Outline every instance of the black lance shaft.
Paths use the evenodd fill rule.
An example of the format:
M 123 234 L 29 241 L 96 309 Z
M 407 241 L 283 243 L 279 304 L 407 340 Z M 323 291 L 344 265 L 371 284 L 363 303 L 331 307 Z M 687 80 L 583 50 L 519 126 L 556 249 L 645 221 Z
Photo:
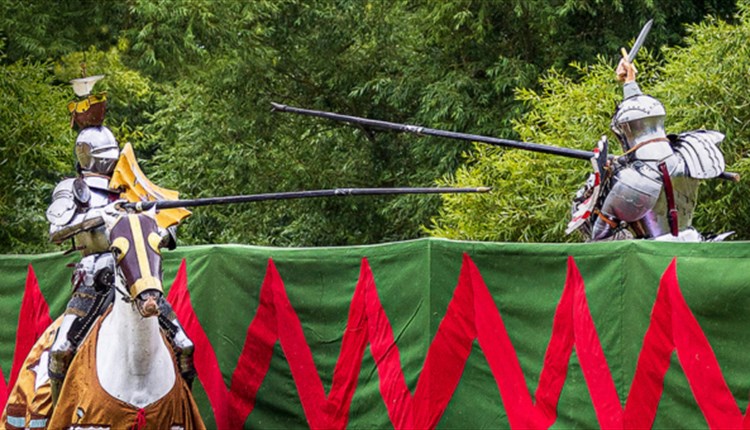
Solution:
M 596 155 L 591 151 L 587 151 L 530 142 L 524 142 L 507 139 L 433 129 L 420 126 L 396 123 L 328 112 L 294 107 L 272 102 L 273 111 L 288 112 L 301 115 L 317 117 L 379 129 L 392 130 L 420 135 L 427 135 L 474 142 L 479 142 L 502 147 L 508 147 L 578 159 L 589 160 Z M 740 178 L 739 174 L 731 172 L 722 172 L 719 178 L 739 183 Z M 617 158 L 610 155 L 610 159 Z
M 303 115 L 324 118 L 374 128 L 392 130 L 420 135 L 428 135 L 472 142 L 479 142 L 504 147 L 516 148 L 530 151 L 550 154 L 572 158 L 588 160 L 594 156 L 593 152 L 529 142 L 524 142 L 507 139 L 433 129 L 420 126 L 396 123 L 328 112 L 299 108 L 272 102 L 273 111 L 288 112 Z
M 342 188 L 304 191 L 256 194 L 179 200 L 165 200 L 129 203 L 125 203 L 121 206 L 126 209 L 141 210 L 147 210 L 152 208 L 161 209 L 196 207 L 201 206 L 246 203 L 273 200 L 285 200 L 306 198 L 359 196 L 409 194 L 444 194 L 467 193 L 485 193 L 491 191 L 490 187 L 459 188 L 447 187 L 427 187 L 425 188 Z

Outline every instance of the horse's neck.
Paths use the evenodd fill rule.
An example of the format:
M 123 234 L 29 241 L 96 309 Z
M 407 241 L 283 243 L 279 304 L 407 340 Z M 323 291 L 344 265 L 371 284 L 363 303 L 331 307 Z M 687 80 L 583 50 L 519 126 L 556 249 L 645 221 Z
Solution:
M 108 331 L 113 331 L 117 336 L 100 339 L 100 346 L 102 341 L 113 344 L 107 346 L 117 351 L 121 361 L 119 365 L 124 366 L 126 370 L 135 375 L 147 375 L 153 366 L 152 359 L 155 353 L 158 353 L 163 344 L 157 318 L 143 318 L 131 305 L 116 297 L 115 303 L 106 323 Z
M 136 406 L 143 407 L 161 398 L 173 387 L 176 377 L 172 359 L 161 335 L 157 317 L 143 318 L 131 304 L 126 303 L 117 295 L 112 311 L 103 321 L 99 333 L 97 345 L 97 373 L 102 388 L 114 397 Z

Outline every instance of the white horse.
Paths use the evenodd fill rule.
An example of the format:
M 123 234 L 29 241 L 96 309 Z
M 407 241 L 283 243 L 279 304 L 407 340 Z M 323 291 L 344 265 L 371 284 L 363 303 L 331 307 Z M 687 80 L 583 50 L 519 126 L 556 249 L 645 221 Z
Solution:
M 161 240 L 155 220 L 149 214 L 130 214 L 108 222 L 112 251 L 117 259 L 118 275 L 114 277 L 116 293 L 113 306 L 92 328 L 70 365 L 56 405 L 49 416 L 49 388 L 38 387 L 39 383 L 35 380 L 33 394 L 10 395 L 2 423 L 7 428 L 32 428 L 29 423 L 44 424 L 50 428 L 90 429 L 150 428 L 157 429 L 205 429 L 189 387 L 180 376 L 175 360 L 158 324 L 158 303 L 163 293 L 161 281 L 161 261 L 159 246 Z M 21 375 L 14 389 L 23 384 Z M 34 405 L 47 405 L 39 412 Z M 27 400 L 22 410 L 19 400 Z M 34 377 L 41 374 L 37 368 Z M 42 359 L 38 365 L 46 365 Z

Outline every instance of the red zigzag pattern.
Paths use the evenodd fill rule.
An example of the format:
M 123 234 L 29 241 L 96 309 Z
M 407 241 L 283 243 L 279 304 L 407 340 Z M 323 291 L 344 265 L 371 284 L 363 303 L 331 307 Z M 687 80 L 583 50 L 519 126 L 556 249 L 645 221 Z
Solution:
M 603 428 L 649 428 L 653 424 L 671 355 L 675 350 L 698 405 L 711 429 L 750 428 L 750 418 L 742 414 L 727 386 L 711 347 L 683 297 L 678 284 L 675 260 L 670 264 L 662 277 L 625 409 L 621 405 L 587 303 L 583 281 L 571 256 L 568 261 L 568 272 L 565 287 L 554 317 L 552 333 L 536 392 L 532 400 L 520 364 L 499 312 L 477 268 L 468 256 L 464 255 L 463 265 L 453 297 L 430 346 L 414 394 L 406 386 L 391 326 L 380 302 L 369 265 L 364 259 L 350 307 L 348 321 L 330 391 L 326 394 L 297 315 L 290 303 L 280 276 L 271 260 L 261 289 L 259 307 L 248 329 L 244 346 L 228 390 L 225 386 L 214 350 L 193 309 L 187 287 L 187 269 L 183 261 L 168 297 L 189 335 L 196 343 L 196 368 L 214 412 L 219 429 L 240 429 L 254 407 L 257 392 L 269 368 L 275 343 L 279 341 L 288 361 L 308 423 L 312 429 L 345 428 L 365 348 L 369 344 L 379 374 L 381 394 L 394 428 L 435 428 L 455 391 L 475 339 L 479 342 L 498 386 L 511 428 L 549 428 L 557 418 L 557 406 L 566 377 L 570 357 L 574 346 L 590 393 L 599 424 Z M 23 303 L 34 307 L 21 312 L 19 332 L 33 326 L 34 335 L 50 316 L 30 267 Z M 30 347 L 17 341 L 15 357 L 25 357 Z M 11 381 L 18 372 L 15 358 Z M 7 397 L 3 380 L 0 395 Z

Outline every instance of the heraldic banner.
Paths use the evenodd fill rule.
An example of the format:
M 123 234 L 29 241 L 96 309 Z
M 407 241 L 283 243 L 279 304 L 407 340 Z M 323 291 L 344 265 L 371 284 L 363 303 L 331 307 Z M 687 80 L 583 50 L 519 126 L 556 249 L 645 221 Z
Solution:
M 644 241 L 579 244 L 510 244 L 424 239 L 370 246 L 289 249 L 233 245 L 184 247 L 163 253 L 164 287 L 178 316 L 196 346 L 195 361 L 198 375 L 192 390 L 208 428 L 303 428 L 326 429 L 363 428 L 750 428 L 750 245 L 746 242 L 672 244 Z M 62 312 L 70 297 L 72 267 L 77 255 L 0 255 L 0 396 L 4 402 L 26 354 L 48 323 Z

